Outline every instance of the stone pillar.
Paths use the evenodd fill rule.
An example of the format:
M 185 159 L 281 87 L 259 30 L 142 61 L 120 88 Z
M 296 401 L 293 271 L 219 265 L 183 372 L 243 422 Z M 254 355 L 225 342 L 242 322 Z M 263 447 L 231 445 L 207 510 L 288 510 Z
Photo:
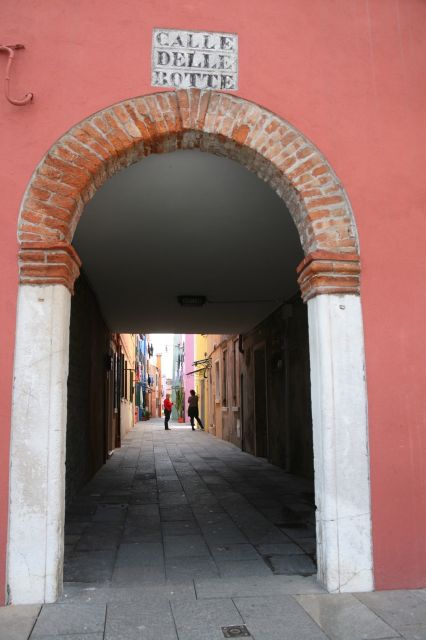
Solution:
M 360 301 L 358 295 L 319 295 L 309 300 L 308 308 L 311 372 L 315 483 L 318 565 L 318 578 L 329 592 L 360 591 L 372 591 L 373 585 L 369 458 L 367 420 L 367 403 L 365 377 L 362 320 Z
M 65 454 L 69 349 L 70 302 L 75 280 L 79 274 L 81 263 L 73 247 L 65 241 L 22 242 L 19 255 L 20 263 L 20 285 L 18 297 L 12 412 L 10 495 L 7 573 L 8 599 L 12 604 L 54 602 L 62 589 L 65 497 Z
M 299 267 L 299 281 L 304 299 L 308 301 L 309 337 L 310 348 L 316 511 L 318 578 L 329 592 L 371 591 L 374 587 L 373 576 L 367 408 L 362 314 L 359 294 L 359 261 L 356 255 L 319 252 L 306 257 Z
M 7 577 L 8 598 L 13 604 L 54 602 L 62 587 L 64 524 L 65 449 L 67 406 L 67 386 L 69 351 L 70 291 L 63 285 L 35 286 L 21 285 L 19 291 L 13 390 L 9 525 Z

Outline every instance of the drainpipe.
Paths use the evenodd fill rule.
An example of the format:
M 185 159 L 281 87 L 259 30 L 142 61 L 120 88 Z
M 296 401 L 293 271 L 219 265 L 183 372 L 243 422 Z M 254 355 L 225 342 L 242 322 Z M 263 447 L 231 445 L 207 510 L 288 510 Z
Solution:
M 6 71 L 6 75 L 4 84 L 5 92 L 5 96 L 8 101 L 12 104 L 18 106 L 23 106 L 27 104 L 33 100 L 34 94 L 30 92 L 26 94 L 23 98 L 18 99 L 16 98 L 14 99 L 10 97 L 10 72 L 12 64 L 14 57 L 14 51 L 26 48 L 21 44 L 14 45 L 0 45 L 0 51 L 8 52 L 9 56 Z

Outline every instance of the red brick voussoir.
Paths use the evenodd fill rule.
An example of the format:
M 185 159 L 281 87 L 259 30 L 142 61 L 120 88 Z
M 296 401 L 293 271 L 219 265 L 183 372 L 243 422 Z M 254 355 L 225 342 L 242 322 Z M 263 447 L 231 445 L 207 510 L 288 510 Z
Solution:
M 309 258 L 298 277 L 304 300 L 321 293 L 357 293 L 359 289 L 359 271 L 358 248 L 355 224 L 346 194 L 328 163 L 316 147 L 289 123 L 259 106 L 236 96 L 219 92 L 191 89 L 157 93 L 124 101 L 87 118 L 61 137 L 47 153 L 31 178 L 20 212 L 18 235 L 21 244 L 20 261 L 20 282 L 27 284 L 64 284 L 72 292 L 74 280 L 79 276 L 80 261 L 71 244 L 73 235 L 85 205 L 108 179 L 119 171 L 151 154 L 192 148 L 234 159 L 268 183 L 286 203 L 298 230 L 305 255 Z M 333 254 L 334 258 L 324 259 L 325 253 Z

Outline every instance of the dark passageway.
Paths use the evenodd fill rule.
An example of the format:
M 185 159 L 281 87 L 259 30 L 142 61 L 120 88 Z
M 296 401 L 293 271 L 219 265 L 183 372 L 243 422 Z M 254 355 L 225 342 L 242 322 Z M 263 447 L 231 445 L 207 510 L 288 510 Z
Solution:
M 276 575 L 310 575 L 314 573 L 315 534 L 312 481 L 294 476 L 205 433 L 174 425 L 170 432 L 165 432 L 160 419 L 137 425 L 110 459 L 69 506 L 66 519 L 64 584 L 66 594 L 95 585 L 110 589 L 116 587 L 143 587 L 149 590 L 164 585 L 193 590 L 194 582 L 213 579 L 272 577 Z

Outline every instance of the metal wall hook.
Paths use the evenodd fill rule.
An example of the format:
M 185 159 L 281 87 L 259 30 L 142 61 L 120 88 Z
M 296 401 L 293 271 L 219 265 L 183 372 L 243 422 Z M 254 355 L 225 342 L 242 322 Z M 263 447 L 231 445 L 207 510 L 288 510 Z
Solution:
M 12 104 L 18 106 L 23 106 L 27 104 L 33 100 L 34 94 L 30 92 L 26 94 L 23 98 L 19 99 L 14 99 L 10 97 L 10 73 L 11 67 L 14 57 L 14 50 L 25 49 L 25 46 L 21 44 L 17 44 L 13 45 L 0 45 L 0 52 L 3 51 L 8 53 L 9 57 L 7 65 L 4 85 L 5 89 L 5 96 L 8 101 Z

